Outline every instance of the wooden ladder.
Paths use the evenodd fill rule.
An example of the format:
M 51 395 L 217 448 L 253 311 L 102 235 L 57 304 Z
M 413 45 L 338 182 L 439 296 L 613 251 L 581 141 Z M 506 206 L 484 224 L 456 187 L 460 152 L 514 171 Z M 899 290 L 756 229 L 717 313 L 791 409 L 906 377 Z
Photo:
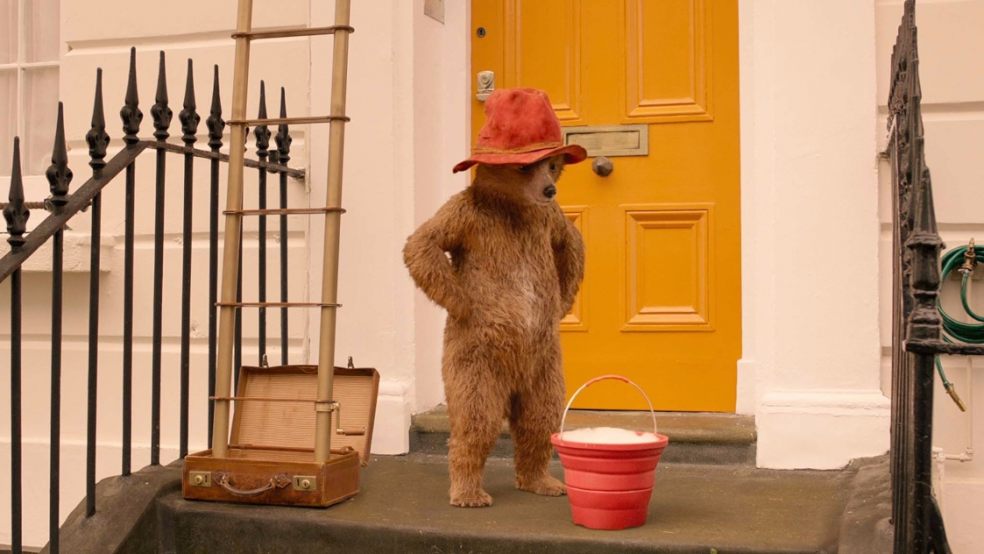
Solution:
M 223 264 L 220 292 L 212 451 L 214 458 L 225 458 L 228 452 L 230 402 L 236 399 L 231 395 L 235 311 L 247 307 L 316 307 L 320 309 L 319 354 L 316 403 L 315 461 L 320 463 L 329 460 L 332 413 L 338 411 L 338 403 L 332 400 L 335 346 L 340 217 L 344 211 L 341 206 L 343 155 L 346 91 L 349 34 L 355 30 L 350 26 L 350 0 L 336 0 L 334 25 L 327 27 L 258 31 L 251 31 L 252 0 L 239 0 L 236 32 L 232 35 L 235 40 L 235 50 L 231 118 L 228 122 L 231 128 L 230 153 L 224 235 Z M 279 214 L 323 214 L 325 218 L 322 302 L 293 302 L 283 303 L 237 302 L 236 296 L 241 240 L 242 218 L 246 216 Z M 243 210 L 244 148 L 247 125 L 307 124 L 326 123 L 330 124 L 326 207 L 322 208 Z M 246 112 L 249 59 L 251 42 L 256 40 L 333 34 L 333 58 L 330 111 L 328 116 L 246 119 Z

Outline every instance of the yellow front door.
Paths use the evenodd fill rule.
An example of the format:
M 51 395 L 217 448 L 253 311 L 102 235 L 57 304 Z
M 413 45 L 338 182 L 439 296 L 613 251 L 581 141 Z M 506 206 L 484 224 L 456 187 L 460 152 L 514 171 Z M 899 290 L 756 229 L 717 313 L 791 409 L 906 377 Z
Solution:
M 472 0 L 472 72 L 493 71 L 496 87 L 535 87 L 547 91 L 562 125 L 570 128 L 570 140 L 584 144 L 595 157 L 605 154 L 613 171 L 606 177 L 592 171 L 592 159 L 567 169 L 559 184 L 559 202 L 581 231 L 586 242 L 586 275 L 577 304 L 561 325 L 565 372 L 569 392 L 591 377 L 608 372 L 625 375 L 645 388 L 658 410 L 730 412 L 735 410 L 736 363 L 740 355 L 740 288 L 738 65 L 737 0 Z M 576 407 L 600 409 L 643 409 L 646 403 L 630 389 L 599 385 L 582 395 Z M 473 100 L 473 129 L 476 135 L 485 118 L 480 100 Z

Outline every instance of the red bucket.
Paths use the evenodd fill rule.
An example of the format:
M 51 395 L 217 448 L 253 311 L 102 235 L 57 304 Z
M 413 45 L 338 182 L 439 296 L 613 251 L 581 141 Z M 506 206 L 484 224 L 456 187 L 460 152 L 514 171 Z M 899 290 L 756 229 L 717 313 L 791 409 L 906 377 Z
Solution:
M 646 522 L 649 503 L 654 485 L 656 464 L 668 443 L 668 437 L 656 433 L 655 415 L 648 397 L 640 386 L 624 377 L 616 375 L 604 375 L 588 381 L 575 392 L 565 409 L 560 432 L 552 435 L 551 440 L 559 455 L 564 471 L 573 522 L 586 528 L 614 530 L 640 526 Z M 655 439 L 651 441 L 623 444 L 577 442 L 561 438 L 567 414 L 574 400 L 587 386 L 608 378 L 634 385 L 646 399 L 652 415 Z

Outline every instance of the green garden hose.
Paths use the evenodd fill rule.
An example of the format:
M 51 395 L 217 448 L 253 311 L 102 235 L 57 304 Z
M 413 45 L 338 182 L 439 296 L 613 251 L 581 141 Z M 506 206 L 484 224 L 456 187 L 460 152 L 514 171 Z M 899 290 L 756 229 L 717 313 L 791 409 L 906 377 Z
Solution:
M 955 248 L 944 254 L 941 259 L 941 275 L 940 282 L 944 283 L 951 272 L 956 269 L 962 274 L 960 292 L 961 302 L 964 310 L 969 317 L 979 323 L 969 323 L 953 319 L 944 309 L 939 298 L 937 300 L 937 308 L 943 321 L 944 339 L 949 342 L 958 342 L 970 344 L 979 344 L 984 343 L 984 316 L 977 313 L 970 306 L 967 294 L 968 285 L 979 259 L 984 259 L 984 247 L 976 246 L 972 238 L 969 245 Z M 948 380 L 938 355 L 935 360 L 936 367 L 946 391 L 962 411 L 967 411 L 952 383 Z

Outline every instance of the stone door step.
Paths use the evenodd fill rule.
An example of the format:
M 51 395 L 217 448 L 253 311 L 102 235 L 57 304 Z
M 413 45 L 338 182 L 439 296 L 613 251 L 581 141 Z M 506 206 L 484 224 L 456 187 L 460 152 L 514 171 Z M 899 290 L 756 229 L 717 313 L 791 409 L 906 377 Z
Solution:
M 734 414 L 661 412 L 656 415 L 658 432 L 669 436 L 670 445 L 664 453 L 663 460 L 670 463 L 725 464 L 754 465 L 756 437 L 754 417 Z M 446 455 L 450 428 L 446 406 L 441 405 L 431 410 L 413 416 L 410 438 L 411 453 Z M 587 427 L 619 427 L 642 430 L 652 429 L 651 417 L 648 412 L 635 412 L 572 410 L 567 419 L 567 429 Z M 512 457 L 513 450 L 506 423 L 504 421 L 501 435 L 492 453 L 492 457 Z

